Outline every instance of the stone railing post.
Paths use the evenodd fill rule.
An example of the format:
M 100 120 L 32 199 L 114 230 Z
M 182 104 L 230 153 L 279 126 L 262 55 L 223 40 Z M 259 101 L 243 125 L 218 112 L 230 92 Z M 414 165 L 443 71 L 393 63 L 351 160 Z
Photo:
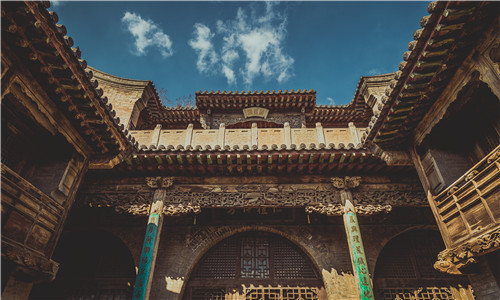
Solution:
M 347 177 L 343 178 L 335 177 L 331 179 L 331 181 L 334 187 L 340 190 L 341 200 L 344 207 L 343 215 L 343 219 L 347 237 L 353 269 L 360 294 L 360 299 L 365 300 L 373 300 L 374 298 L 372 284 L 370 278 L 365 254 L 360 231 L 356 214 L 356 210 L 353 203 L 351 191 L 350 190 L 355 188 L 360 185 L 361 177 Z
M 166 196 L 166 191 L 173 183 L 173 178 L 169 177 L 147 177 L 146 180 L 147 185 L 154 190 L 146 231 L 140 258 L 132 300 L 138 300 L 149 299 L 149 297 L 156 259 L 162 226 L 164 213 L 163 214 Z

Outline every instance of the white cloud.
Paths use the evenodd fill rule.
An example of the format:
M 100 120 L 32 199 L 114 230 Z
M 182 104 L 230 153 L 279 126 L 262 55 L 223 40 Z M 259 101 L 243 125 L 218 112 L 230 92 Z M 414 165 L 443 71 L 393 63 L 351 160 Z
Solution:
M 53 8 L 54 9 L 63 5 L 64 3 L 65 5 L 65 1 L 57 0 L 52 0 L 51 2 L 50 0 L 51 8 Z
M 368 71 L 368 76 L 372 76 L 382 74 L 382 73 L 379 69 L 375 68 L 373 68 Z
M 198 53 L 197 68 L 202 73 L 206 73 L 212 71 L 218 60 L 218 56 L 214 49 L 212 42 L 212 39 L 214 35 L 208 27 L 202 24 L 198 23 L 194 25 L 195 29 L 194 36 L 196 37 L 188 42 L 191 47 Z
M 267 2 L 264 15 L 258 17 L 256 11 L 252 5 L 249 13 L 242 8 L 238 9 L 235 19 L 223 21 L 217 21 L 215 34 L 212 34 L 209 28 L 202 24 L 195 24 L 194 39 L 188 43 L 198 52 L 198 62 L 205 61 L 209 53 L 215 57 L 220 57 L 220 60 L 213 64 L 214 70 L 226 77 L 228 84 L 235 84 L 239 75 L 247 86 L 250 86 L 256 77 L 261 76 L 266 80 L 274 79 L 281 83 L 289 79 L 293 74 L 294 59 L 283 52 L 283 45 L 286 35 L 287 16 L 274 10 L 275 3 Z M 200 27 L 203 27 L 205 35 L 210 40 L 209 47 L 203 48 L 196 43 L 200 40 Z M 217 54 L 211 41 L 214 36 L 220 37 L 222 41 L 219 54 Z M 237 70 L 235 66 L 238 62 L 241 66 Z M 200 68 L 197 63 L 199 71 L 203 72 Z M 212 63 L 216 60 L 208 60 Z M 207 30 L 210 35 L 206 35 Z
M 337 104 L 336 103 L 335 100 L 331 97 L 327 97 L 326 100 L 330 103 L 328 104 L 333 106 Z
M 164 58 L 174 55 L 173 54 L 172 43 L 168 35 L 163 32 L 152 20 L 146 20 L 136 13 L 126 12 L 121 20 L 127 27 L 128 31 L 135 37 L 135 44 L 136 56 L 144 55 L 147 53 L 146 49 L 152 46 L 157 47 Z

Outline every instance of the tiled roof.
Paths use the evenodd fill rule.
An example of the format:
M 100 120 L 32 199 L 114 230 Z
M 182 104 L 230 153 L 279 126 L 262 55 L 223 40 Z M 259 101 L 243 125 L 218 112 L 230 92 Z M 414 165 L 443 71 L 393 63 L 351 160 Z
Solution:
M 191 107 L 176 107 L 172 108 L 168 107 L 163 109 L 159 112 L 158 123 L 164 125 L 165 125 L 169 128 L 186 128 L 187 125 L 192 124 L 197 128 L 201 128 L 200 119 L 200 115 L 198 109 Z
M 314 124 L 318 122 L 322 123 L 325 126 L 333 126 L 343 124 L 347 124 L 350 122 L 356 123 L 356 126 L 366 126 L 370 120 L 372 113 L 371 109 L 363 102 L 359 104 L 354 101 L 348 104 L 337 106 L 324 106 L 322 105 L 315 107 L 312 113 L 306 115 L 306 120 L 308 124 Z
M 415 31 L 414 40 L 408 44 L 409 51 L 405 52 L 403 56 L 404 61 L 399 64 L 399 68 L 381 100 L 383 106 L 380 112 L 376 112 L 369 125 L 368 133 L 364 135 L 363 141 L 373 141 L 383 148 L 388 147 L 404 147 L 415 128 L 431 106 L 443 91 L 465 58 L 469 55 L 474 44 L 480 37 L 485 28 L 498 17 L 499 7 L 499 2 L 468 2 L 456 1 L 450 2 L 431 2 L 428 7 L 429 15 L 422 18 L 420 24 L 423 28 Z
M 382 174 L 386 172 L 397 174 L 397 172 L 412 172 L 412 168 L 405 166 L 390 166 L 379 156 L 375 155 L 369 150 L 351 145 L 346 146 L 324 145 L 312 145 L 287 148 L 282 146 L 273 145 L 269 148 L 265 147 L 258 149 L 250 149 L 246 147 L 236 149 L 228 146 L 221 148 L 217 146 L 213 149 L 187 148 L 180 147 L 174 148 L 161 146 L 157 149 L 145 148 L 115 167 L 113 171 L 139 175 L 144 174 L 171 174 L 176 176 L 185 175 L 214 175 L 219 176 L 230 175 L 289 174 L 331 174 L 341 172 L 347 174 Z
M 32 74 L 38 81 L 44 85 L 46 92 L 91 147 L 98 153 L 111 153 L 116 154 L 122 151 L 133 148 L 132 137 L 127 135 L 123 126 L 116 117 L 116 113 L 108 103 L 108 99 L 103 96 L 103 90 L 98 87 L 98 82 L 92 78 L 93 74 L 85 70 L 87 64 L 85 60 L 81 59 L 81 52 L 79 48 L 70 48 L 74 45 L 72 38 L 66 35 L 65 25 L 57 24 L 58 18 L 57 13 L 47 10 L 50 4 L 46 2 L 27 1 L 2 3 L 2 46 L 8 47 L 27 63 Z
M 312 111 L 316 105 L 316 91 L 312 90 L 294 90 L 276 91 L 250 91 L 234 92 L 218 91 L 204 92 L 200 91 L 196 92 L 196 105 L 199 110 L 206 110 L 208 109 L 215 110 L 222 109 L 220 110 L 240 109 L 257 106 L 272 109 L 283 109 L 300 111 L 302 108 L 306 111 Z

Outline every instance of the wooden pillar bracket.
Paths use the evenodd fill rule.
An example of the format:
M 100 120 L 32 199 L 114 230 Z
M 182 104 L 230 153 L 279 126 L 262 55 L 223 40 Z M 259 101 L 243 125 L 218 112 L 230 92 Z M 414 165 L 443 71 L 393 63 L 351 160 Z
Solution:
M 163 177 L 157 176 L 159 177 L 146 177 L 146 183 L 150 188 L 155 189 L 161 188 L 164 189 L 171 187 L 173 185 L 174 181 L 173 177 Z
M 361 177 L 357 176 L 355 177 L 351 177 L 347 176 L 343 178 L 339 177 L 333 177 L 331 178 L 331 182 L 334 187 L 338 189 L 348 190 L 349 189 L 353 189 L 359 186 L 361 182 Z

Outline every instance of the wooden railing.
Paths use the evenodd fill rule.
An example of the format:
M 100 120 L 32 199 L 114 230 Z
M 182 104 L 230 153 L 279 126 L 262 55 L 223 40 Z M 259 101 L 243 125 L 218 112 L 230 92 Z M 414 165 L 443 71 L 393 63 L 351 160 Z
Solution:
M 450 243 L 449 248 L 454 247 L 471 238 L 478 236 L 499 225 L 500 221 L 500 145 L 496 148 L 446 189 L 434 197 L 438 215 L 438 221 L 443 223 L 444 236 L 448 238 Z

